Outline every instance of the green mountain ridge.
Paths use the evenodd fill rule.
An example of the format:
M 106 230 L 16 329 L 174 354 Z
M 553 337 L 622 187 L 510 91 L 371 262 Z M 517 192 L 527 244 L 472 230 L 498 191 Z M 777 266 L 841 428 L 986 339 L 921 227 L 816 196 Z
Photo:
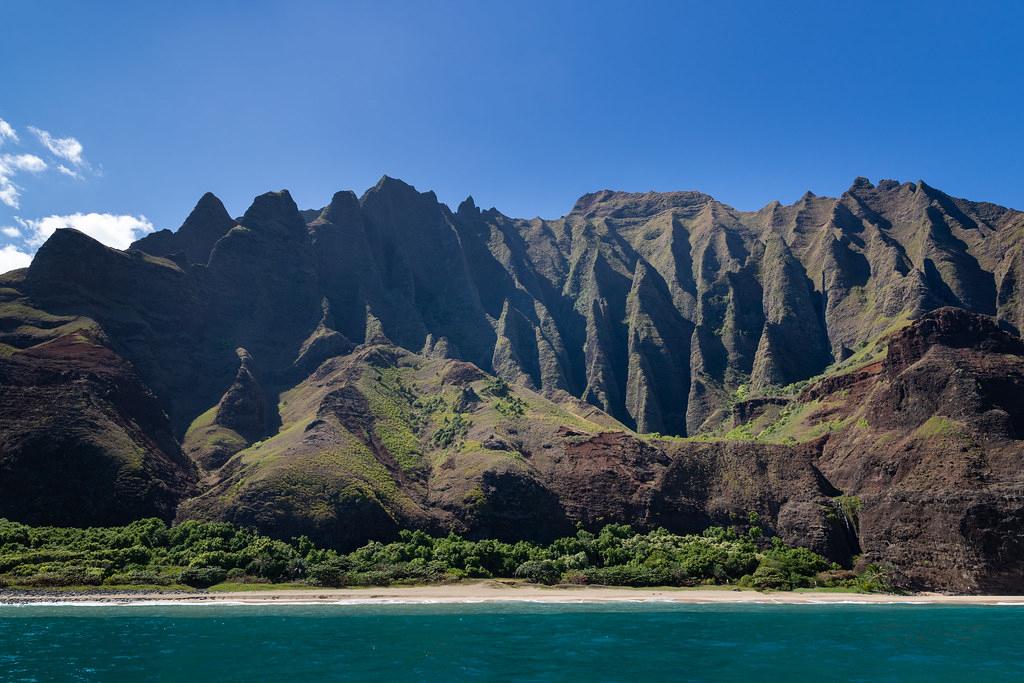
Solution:
M 1021 278 L 1024 213 L 948 196 L 923 183 L 857 180 L 839 199 L 806 195 L 794 204 L 741 213 L 700 193 L 595 193 L 582 197 L 567 216 L 556 220 L 516 220 L 466 201 L 453 213 L 431 194 L 386 177 L 362 196 L 340 191 L 323 210 L 300 212 L 286 191 L 261 195 L 237 221 L 208 193 L 177 232 L 155 232 L 121 253 L 72 230 L 59 230 L 41 247 L 29 269 L 0 275 L 0 516 L 36 524 L 121 524 L 143 517 L 232 521 L 284 539 L 303 534 L 339 550 L 395 537 L 401 528 L 539 542 L 615 522 L 688 534 L 756 511 L 768 532 L 843 564 L 886 562 L 902 585 L 957 590 L 1019 590 L 1024 547 L 1015 540 L 1024 512 L 1019 469 L 1024 399 Z

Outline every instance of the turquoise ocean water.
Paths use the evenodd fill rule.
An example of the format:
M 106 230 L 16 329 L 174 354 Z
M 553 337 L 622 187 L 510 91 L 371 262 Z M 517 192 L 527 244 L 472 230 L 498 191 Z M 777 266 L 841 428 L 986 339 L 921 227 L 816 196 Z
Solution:
M 827 605 L 550 605 L 509 603 L 484 605 L 150 606 L 0 606 L 0 681 L 185 681 L 192 683 L 247 681 L 634 681 L 1024 681 L 1024 608 L 995 606 Z

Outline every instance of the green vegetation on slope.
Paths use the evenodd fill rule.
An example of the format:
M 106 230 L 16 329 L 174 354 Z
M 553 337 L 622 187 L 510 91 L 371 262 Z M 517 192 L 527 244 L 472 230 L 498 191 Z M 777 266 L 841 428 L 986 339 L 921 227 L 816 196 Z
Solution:
M 852 425 L 863 428 L 868 424 L 858 410 L 840 417 L 833 416 L 833 408 L 841 405 L 847 397 L 847 390 L 837 391 L 825 397 L 801 401 L 801 395 L 804 390 L 826 379 L 850 375 L 882 361 L 886 355 L 891 336 L 911 323 L 909 315 L 905 312 L 893 318 L 885 318 L 883 331 L 869 341 L 861 343 L 852 355 L 827 367 L 819 374 L 782 387 L 768 386 L 754 393 L 748 384 L 740 384 L 728 397 L 728 404 L 732 409 L 740 402 L 773 399 L 778 401 L 750 420 L 739 424 L 727 421 L 712 429 L 682 440 L 703 442 L 714 441 L 749 441 L 792 445 L 812 440 L 829 433 L 841 431 Z
M 204 520 L 228 519 L 266 529 L 267 519 L 297 519 L 311 536 L 334 533 L 331 520 L 354 509 L 372 512 L 381 524 L 392 524 L 392 532 L 404 526 L 421 527 L 429 506 L 427 480 L 434 474 L 447 479 L 440 489 L 444 505 L 459 507 L 487 471 L 527 470 L 522 451 L 537 451 L 557 437 L 557 430 L 566 425 L 585 435 L 623 426 L 597 416 L 594 422 L 571 411 L 587 412 L 570 399 L 561 404 L 449 359 L 428 358 L 385 344 L 363 346 L 347 356 L 332 358 L 316 373 L 279 395 L 277 408 L 282 423 L 276 434 L 234 450 L 230 457 L 206 458 L 211 488 L 184 504 L 180 518 Z M 215 423 L 216 407 L 196 419 L 186 438 L 186 453 L 216 453 L 228 432 Z M 351 537 L 346 548 L 355 547 L 374 535 L 352 523 L 342 531 Z
M 195 419 L 187 430 L 182 443 L 183 450 L 195 457 L 223 454 L 217 465 L 231 455 L 245 448 L 248 444 L 247 440 L 236 431 L 217 422 L 219 405 L 215 405 Z
M 316 547 L 304 536 L 285 543 L 227 523 L 201 523 L 192 521 L 171 527 L 156 519 L 143 519 L 123 527 L 87 528 L 33 527 L 0 519 L 0 585 L 47 588 L 69 586 L 145 587 L 181 585 L 204 588 L 227 582 L 240 583 L 296 582 L 332 587 L 456 581 L 465 578 L 520 578 L 531 582 L 645 586 L 681 586 L 731 584 L 762 589 L 790 589 L 802 587 L 842 587 L 863 590 L 886 590 L 885 578 L 874 566 L 859 577 L 844 571 L 807 549 L 788 547 L 778 539 L 765 540 L 755 525 L 746 530 L 713 527 L 698 535 L 676 535 L 661 529 L 639 534 L 627 525 L 608 525 L 596 534 L 582 530 L 543 547 L 528 542 L 506 543 L 494 540 L 471 541 L 454 535 L 437 538 L 420 531 L 403 531 L 399 541 L 385 544 L 374 541 L 346 555 Z

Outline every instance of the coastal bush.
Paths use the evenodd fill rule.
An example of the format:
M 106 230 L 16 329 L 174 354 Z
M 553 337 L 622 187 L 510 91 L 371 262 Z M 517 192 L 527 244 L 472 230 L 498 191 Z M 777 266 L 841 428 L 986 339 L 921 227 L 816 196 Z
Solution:
M 224 581 L 227 577 L 227 572 L 221 568 L 217 567 L 190 567 L 185 569 L 179 574 L 178 581 L 182 584 L 197 588 L 206 588 Z
M 856 575 L 845 584 L 846 587 L 850 587 L 862 592 L 879 592 L 886 593 L 893 592 L 895 589 L 890 578 L 889 573 L 878 564 L 868 564 L 860 574 Z
M 584 585 L 588 584 L 586 572 L 581 570 L 569 570 L 564 572 L 561 578 L 561 583 L 573 585 Z
M 101 569 L 93 567 L 63 567 L 44 571 L 24 577 L 17 582 L 22 585 L 44 588 L 51 587 L 84 586 L 99 586 L 103 581 L 104 575 Z
M 734 527 L 710 527 L 700 534 L 678 535 L 663 529 L 640 532 L 625 524 L 609 524 L 595 532 L 583 529 L 545 545 L 522 541 L 510 543 L 493 539 L 472 540 L 453 534 L 434 537 L 422 531 L 402 531 L 393 543 L 371 542 L 347 554 L 316 546 L 307 536 L 284 542 L 232 524 L 190 521 L 171 528 L 157 519 L 140 520 L 124 527 L 82 529 L 28 526 L 0 519 L 0 580 L 19 586 L 55 587 L 73 585 L 167 585 L 177 581 L 200 589 L 228 579 L 240 583 L 296 581 L 330 587 L 442 582 L 463 579 L 501 577 L 547 584 L 562 582 L 629 586 L 735 584 L 774 590 L 805 586 L 837 586 L 860 590 L 887 590 L 890 583 L 881 569 L 872 565 L 857 575 L 842 571 L 808 549 L 788 547 L 778 539 L 750 533 L 761 521 L 753 514 Z
M 761 590 L 791 590 L 793 586 L 788 575 L 778 568 L 765 565 L 760 565 L 751 576 L 742 578 L 750 580 L 742 582 L 743 584 Z
M 585 551 L 581 551 L 572 555 L 568 555 L 562 556 L 559 560 L 560 564 L 565 568 L 566 572 L 585 569 L 591 566 L 591 562 Z
M 298 554 L 296 549 L 284 542 L 264 537 L 257 537 L 239 554 L 246 561 L 245 568 L 248 574 L 273 581 L 279 580 L 283 578 L 293 580 L 302 577 L 305 573 L 305 562 Z
M 530 560 L 523 563 L 517 567 L 514 573 L 514 577 L 524 579 L 532 583 L 551 585 L 558 583 L 561 577 L 561 572 L 556 564 L 549 560 Z
M 110 574 L 103 582 L 105 585 L 145 585 L 164 586 L 169 585 L 173 582 L 171 577 L 157 571 L 145 570 L 136 570 Z
M 315 585 L 329 587 L 343 587 L 349 584 L 349 570 L 352 564 L 345 558 L 332 558 L 327 560 L 308 565 L 307 577 L 310 582 Z
M 785 546 L 777 537 L 773 539 L 770 549 L 763 553 L 757 570 L 764 570 L 761 575 L 765 577 L 778 575 L 783 577 L 787 588 L 812 586 L 814 578 L 818 573 L 829 568 L 829 563 L 822 557 L 805 548 Z M 755 587 L 762 587 L 757 585 L 758 573 L 754 571 Z M 769 588 L 773 586 L 763 586 Z
M 642 587 L 649 586 L 672 586 L 689 585 L 684 572 L 674 567 L 665 566 L 657 567 L 651 567 L 632 565 L 618 565 L 606 567 L 586 569 L 578 574 L 575 582 L 597 585 Z

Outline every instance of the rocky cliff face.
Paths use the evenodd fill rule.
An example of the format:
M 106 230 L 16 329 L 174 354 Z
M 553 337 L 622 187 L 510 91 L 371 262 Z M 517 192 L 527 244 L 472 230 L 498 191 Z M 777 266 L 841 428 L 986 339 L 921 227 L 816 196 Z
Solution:
M 700 192 L 586 194 L 559 220 L 518 220 L 464 201 L 454 213 L 430 194 L 386 177 L 362 196 L 340 191 L 323 210 L 300 212 L 286 191 L 262 194 L 237 222 L 207 194 L 177 232 L 161 231 L 119 253 L 72 231 L 60 230 L 41 248 L 30 268 L 0 278 L 0 467 L 18 496 L 0 496 L 0 514 L 35 521 L 99 523 L 145 514 L 230 519 L 283 535 L 304 533 L 341 547 L 392 535 L 403 526 L 507 537 L 549 538 L 581 522 L 592 527 L 615 520 L 689 531 L 759 511 L 772 531 L 849 564 L 854 555 L 890 564 L 906 584 L 987 591 L 1016 585 L 1019 572 L 1021 417 L 1020 346 L 1024 213 L 950 197 L 924 184 L 857 181 L 839 199 L 806 195 L 795 204 L 741 213 Z M 68 466 L 67 490 L 53 484 L 56 468 Z
M 929 314 L 893 337 L 877 373 L 858 376 L 843 390 L 860 399 L 840 398 L 837 391 L 824 400 L 836 406 L 833 421 L 845 414 L 852 425 L 829 436 L 820 459 L 821 470 L 838 489 L 857 495 L 862 507 L 858 515 L 865 561 L 885 561 L 896 567 L 905 584 L 917 587 L 940 585 L 957 591 L 1012 592 L 1024 588 L 1024 527 L 1019 526 L 1024 514 L 1024 342 L 999 329 L 991 319 L 945 307 Z
M 1024 213 L 953 198 L 924 184 L 857 181 L 839 199 L 806 195 L 790 207 L 774 203 L 757 212 L 740 212 L 697 192 L 632 194 L 605 191 L 583 197 L 564 219 L 525 221 L 478 209 L 470 198 L 453 213 L 430 193 L 422 193 L 387 177 L 361 198 L 342 192 L 306 226 L 290 199 L 261 197 L 236 228 L 215 198 L 207 194 L 177 233 L 159 234 L 140 241 L 134 248 L 200 265 L 218 293 L 247 276 L 257 285 L 280 274 L 281 282 L 269 282 L 261 299 L 255 290 L 216 312 L 218 320 L 257 306 L 247 324 L 263 324 L 243 341 L 290 354 L 300 335 L 312 332 L 319 303 L 328 300 L 339 334 L 354 344 L 385 339 L 412 351 L 428 350 L 468 360 L 487 370 L 550 395 L 561 389 L 596 405 L 620 421 L 643 432 L 690 435 L 722 424 L 730 395 L 743 385 L 759 390 L 805 380 L 844 358 L 894 324 L 946 304 L 998 317 L 1006 329 L 1020 329 L 1020 246 Z M 274 295 L 289 299 L 289 320 L 276 320 Z M 277 231 L 259 227 L 269 219 L 280 224 Z

